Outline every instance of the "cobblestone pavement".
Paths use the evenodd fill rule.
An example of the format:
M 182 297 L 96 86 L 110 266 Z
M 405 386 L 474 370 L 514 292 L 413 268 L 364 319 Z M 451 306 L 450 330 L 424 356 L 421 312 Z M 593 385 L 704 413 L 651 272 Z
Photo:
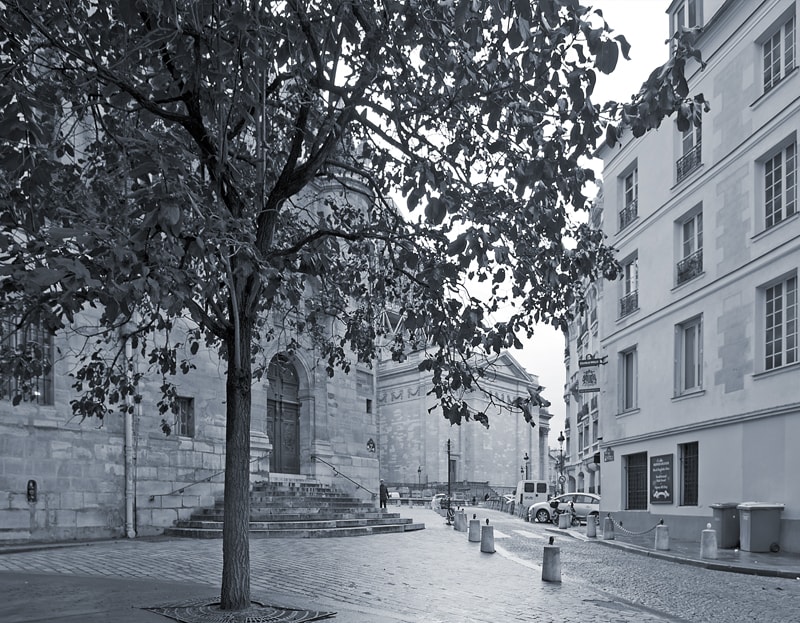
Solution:
M 556 533 L 556 544 L 561 547 L 562 582 L 558 584 L 541 582 L 541 554 L 554 528 L 524 521 L 496 511 L 473 509 L 481 519 L 488 517 L 495 530 L 496 554 L 481 553 L 479 543 L 469 543 L 466 534 L 445 526 L 442 517 L 428 509 L 402 509 L 402 514 L 427 524 L 424 531 L 366 537 L 330 539 L 268 539 L 251 541 L 252 597 L 277 605 L 338 612 L 333 622 L 364 623 L 369 621 L 445 623 L 505 621 L 616 622 L 713 621 L 735 623 L 739 621 L 800 621 L 800 581 L 725 573 L 654 559 Z M 157 605 L 155 593 L 144 590 L 148 580 L 175 587 L 168 592 L 176 604 L 191 594 L 217 595 L 221 571 L 221 541 L 177 539 L 125 540 L 0 554 L 0 593 L 23 573 L 54 574 L 58 576 L 29 576 L 28 589 L 37 592 L 37 600 L 57 599 L 47 591 L 46 578 L 85 579 L 82 590 L 127 578 L 124 595 L 129 619 L 116 612 L 114 622 L 162 620 L 135 608 Z M 0 622 L 79 620 L 71 618 L 28 618 L 19 606 L 13 611 L 14 619 L 4 615 L 0 604 Z M 52 603 L 52 612 L 59 612 L 59 603 Z

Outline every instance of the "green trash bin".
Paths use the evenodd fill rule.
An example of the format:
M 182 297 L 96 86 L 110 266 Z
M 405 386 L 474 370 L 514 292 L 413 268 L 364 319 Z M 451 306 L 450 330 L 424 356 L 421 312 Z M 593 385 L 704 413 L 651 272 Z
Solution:
M 742 551 L 757 552 L 779 552 L 781 513 L 784 508 L 783 504 L 752 502 L 746 502 L 737 505 L 740 515 L 740 546 Z
M 721 549 L 732 549 L 739 546 L 740 538 L 740 527 L 739 512 L 737 508 L 738 503 L 734 502 L 722 502 L 709 505 L 713 511 L 713 527 L 717 534 L 717 546 Z

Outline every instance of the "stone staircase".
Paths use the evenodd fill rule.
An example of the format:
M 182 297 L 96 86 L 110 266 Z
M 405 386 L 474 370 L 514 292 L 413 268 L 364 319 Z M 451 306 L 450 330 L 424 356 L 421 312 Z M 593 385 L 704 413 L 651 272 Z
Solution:
M 314 538 L 356 536 L 402 532 L 424 529 L 424 524 L 413 523 L 411 519 L 401 518 L 399 513 L 382 511 L 372 502 L 363 501 L 312 480 L 297 477 L 276 479 L 254 484 L 251 491 L 250 538 Z M 176 522 L 175 526 L 165 529 L 165 536 L 197 538 L 222 538 L 223 502 L 219 499 L 214 507 L 195 511 L 189 519 Z

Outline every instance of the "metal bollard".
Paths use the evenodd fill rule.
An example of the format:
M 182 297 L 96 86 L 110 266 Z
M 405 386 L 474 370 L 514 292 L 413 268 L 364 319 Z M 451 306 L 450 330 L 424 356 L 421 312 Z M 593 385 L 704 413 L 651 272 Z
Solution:
M 586 536 L 589 537 L 596 538 L 597 534 L 597 515 L 590 515 L 587 517 L 586 530 Z
M 711 524 L 709 522 L 706 529 L 701 532 L 701 550 L 700 554 L 701 558 L 710 559 L 715 559 L 718 557 L 716 531 L 711 528 Z
M 558 546 L 550 545 L 545 545 L 543 554 L 542 577 L 542 581 L 551 582 L 561 582 L 561 572 L 560 549 Z
M 468 539 L 469 542 L 481 542 L 481 530 L 480 521 L 475 518 L 469 520 Z
M 655 527 L 655 550 L 666 551 L 670 550 L 669 541 L 669 533 L 668 526 L 662 524 Z
M 484 553 L 495 553 L 493 525 L 488 525 L 488 518 L 487 520 L 487 525 L 481 526 L 481 542 L 480 551 Z
M 615 540 L 614 530 L 614 526 L 612 518 L 609 516 L 604 519 L 603 538 L 605 540 Z

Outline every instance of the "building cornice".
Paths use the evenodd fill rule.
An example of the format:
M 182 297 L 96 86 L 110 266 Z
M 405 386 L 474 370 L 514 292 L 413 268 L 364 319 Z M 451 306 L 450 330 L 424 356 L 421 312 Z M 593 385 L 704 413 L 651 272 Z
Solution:
M 624 445 L 636 444 L 641 442 L 662 439 L 668 436 L 674 436 L 733 425 L 766 418 L 784 416 L 800 413 L 800 402 L 756 410 L 735 415 L 722 417 L 665 429 L 661 429 L 638 435 L 600 442 L 600 448 L 614 448 Z

